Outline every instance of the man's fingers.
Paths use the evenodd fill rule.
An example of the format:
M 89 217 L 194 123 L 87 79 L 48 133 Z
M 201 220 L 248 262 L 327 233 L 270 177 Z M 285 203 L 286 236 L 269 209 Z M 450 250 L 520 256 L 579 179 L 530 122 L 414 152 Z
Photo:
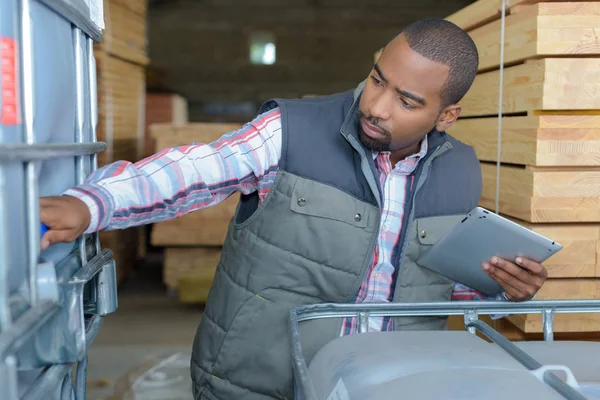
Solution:
M 535 274 L 524 269 L 519 266 L 512 263 L 503 259 L 494 256 L 491 260 L 494 266 L 505 271 L 527 285 L 532 287 L 537 292 L 541 287 L 545 278 L 539 274 Z M 545 272 L 545 268 L 541 267 L 541 271 Z
M 489 263 L 484 263 L 483 267 L 490 276 L 501 284 L 507 293 L 510 293 L 513 297 L 522 298 L 531 298 L 537 291 L 536 287 L 528 282 L 523 281 L 517 277 L 497 266 L 492 265 Z M 534 278 L 531 274 L 527 273 L 530 279 Z
M 533 274 L 535 275 L 539 275 L 545 278 L 547 277 L 547 273 L 544 267 L 540 264 L 531 260 L 520 257 L 516 258 L 516 263 L 523 268 L 527 269 L 528 270 Z
M 498 277 L 494 276 L 494 278 L 503 288 L 508 299 L 512 301 L 517 300 L 522 300 L 530 297 L 523 293 L 519 290 L 505 281 Z
M 77 233 L 73 230 L 69 229 L 67 230 L 50 230 L 45 233 L 41 239 L 41 249 L 44 250 L 53 245 L 62 242 L 67 243 L 72 242 L 78 238 Z

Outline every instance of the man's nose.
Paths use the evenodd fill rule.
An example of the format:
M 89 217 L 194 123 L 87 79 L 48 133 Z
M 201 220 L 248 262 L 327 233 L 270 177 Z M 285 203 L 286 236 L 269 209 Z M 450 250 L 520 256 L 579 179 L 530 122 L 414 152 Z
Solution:
M 390 100 L 385 92 L 374 97 L 370 105 L 369 110 L 371 116 L 378 119 L 384 120 L 388 120 L 390 117 Z

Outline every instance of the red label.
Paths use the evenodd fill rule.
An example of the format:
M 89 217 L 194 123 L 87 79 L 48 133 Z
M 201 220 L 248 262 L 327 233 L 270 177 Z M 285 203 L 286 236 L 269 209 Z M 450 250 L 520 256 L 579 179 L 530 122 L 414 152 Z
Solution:
M 13 38 L 2 37 L 0 40 L 0 61 L 2 97 L 2 108 L 0 118 L 1 123 L 5 125 L 15 125 L 20 123 L 19 119 L 18 96 L 17 49 L 16 42 Z

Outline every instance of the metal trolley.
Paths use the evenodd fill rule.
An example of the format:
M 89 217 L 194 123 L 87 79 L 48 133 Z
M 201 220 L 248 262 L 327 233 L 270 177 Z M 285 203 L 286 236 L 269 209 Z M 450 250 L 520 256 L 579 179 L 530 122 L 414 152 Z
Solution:
M 59 195 L 68 188 L 81 183 L 97 166 L 97 154 L 107 148 L 96 139 L 97 109 L 97 85 L 93 43 L 102 39 L 102 0 L 3 0 L 0 4 L 0 143 L 0 399 L 85 399 L 87 350 L 96 336 L 105 316 L 117 309 L 115 264 L 110 250 L 101 250 L 98 235 L 84 235 L 74 243 L 56 245 L 40 253 L 40 240 L 43 230 L 39 216 L 39 197 Z M 73 384 L 73 370 L 76 365 L 76 389 Z
M 533 301 L 518 303 L 491 301 L 468 301 L 437 303 L 343 304 L 322 304 L 297 307 L 290 312 L 290 332 L 291 336 L 295 400 L 340 400 L 374 398 L 446 399 L 489 398 L 494 389 L 490 387 L 489 392 L 474 389 L 472 371 L 504 371 L 508 380 L 503 384 L 501 374 L 496 381 L 483 379 L 483 385 L 509 385 L 517 378 L 526 384 L 521 390 L 532 390 L 532 395 L 524 398 L 526 392 L 517 392 L 517 398 L 554 399 L 600 399 L 600 342 L 555 342 L 553 331 L 555 313 L 592 313 L 600 311 L 600 300 L 561 300 L 557 301 Z M 319 350 L 312 360 L 304 359 L 300 324 L 304 321 L 342 317 L 357 317 L 359 334 L 335 339 Z M 367 332 L 369 317 L 446 316 L 464 315 L 465 331 L 406 332 Z M 544 341 L 512 342 L 477 317 L 481 315 L 504 315 L 509 314 L 542 314 Z M 435 381 L 442 373 L 459 370 L 457 386 L 463 383 L 478 397 L 448 393 L 448 397 L 439 393 L 433 395 L 441 383 Z M 392 396 L 386 397 L 379 392 L 377 396 L 365 397 L 365 391 L 377 389 L 378 380 L 383 385 L 405 377 Z M 593 376 L 591 384 L 592 396 L 587 385 L 587 393 L 578 385 L 576 375 L 570 370 L 589 371 Z M 430 384 L 409 393 L 409 387 L 424 374 L 433 380 L 424 380 Z M 561 379 L 554 373 L 559 370 L 566 373 L 567 380 Z M 552 365 L 537 361 L 540 356 L 542 360 L 552 360 Z M 375 355 L 388 361 L 373 362 Z M 561 348 L 563 357 L 551 353 Z M 488 338 L 490 343 L 478 337 L 477 332 Z M 383 372 L 387 377 L 380 379 L 374 376 Z M 512 397 L 504 391 L 499 398 Z M 483 357 L 489 352 L 490 358 Z M 412 348 L 403 350 L 403 346 Z

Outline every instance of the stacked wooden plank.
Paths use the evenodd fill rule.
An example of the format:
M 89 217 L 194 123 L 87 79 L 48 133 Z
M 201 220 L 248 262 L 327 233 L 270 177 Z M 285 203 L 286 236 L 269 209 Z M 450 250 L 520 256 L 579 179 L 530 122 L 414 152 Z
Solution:
M 456 138 L 474 147 L 481 162 L 483 178 L 483 191 L 480 205 L 495 211 L 499 122 L 501 127 L 499 202 L 499 213 L 563 244 L 565 249 L 546 262 L 550 277 L 536 299 L 575 299 L 600 298 L 600 181 L 600 40 L 600 2 L 555 2 L 511 1 L 505 20 L 504 70 L 500 71 L 501 0 L 480 0 L 447 18 L 465 29 L 475 41 L 480 54 L 480 71 L 471 89 L 462 102 L 462 118 L 448 131 Z M 556 332 L 587 332 L 600 330 L 600 317 L 591 315 L 557 315 L 555 325 Z M 539 333 L 542 329 L 541 318 L 537 316 L 516 316 L 509 319 L 524 334 Z M 499 102 L 499 88 L 501 73 L 503 77 L 502 120 L 498 122 Z
M 144 140 L 145 144 L 143 153 L 144 157 L 148 157 L 154 153 L 156 145 L 154 138 L 151 137 L 150 127 L 155 124 L 166 123 L 176 125 L 182 125 L 188 123 L 188 107 L 186 99 L 177 94 L 169 93 L 146 93 L 146 114 Z
M 107 52 L 115 56 L 139 65 L 148 65 L 149 61 L 147 47 L 147 0 L 104 0 L 105 28 L 103 35 L 103 40 L 97 47 L 103 51 Z
M 99 141 L 107 142 L 108 149 L 99 155 L 99 167 L 116 161 L 123 160 L 134 162 L 141 158 L 143 150 L 145 107 L 145 69 L 149 62 L 147 53 L 146 22 L 147 0 L 104 0 L 104 18 L 106 28 L 103 33 L 103 41 L 95 45 L 94 50 L 97 64 L 98 114 L 97 136 Z M 121 230 L 101 233 L 101 244 L 112 249 L 117 263 L 118 274 L 121 280 L 130 275 L 143 247 L 138 246 L 143 233 L 143 228 L 133 228 L 125 230 Z
M 164 282 L 168 289 L 178 292 L 181 302 L 201 303 L 205 301 L 213 279 L 229 224 L 237 206 L 239 195 L 234 194 L 220 204 L 196 211 L 172 220 L 153 224 L 151 239 L 152 246 L 165 247 L 164 274 Z M 151 126 L 151 135 L 156 144 L 156 152 L 169 148 L 196 143 L 208 144 L 218 139 L 224 134 L 240 128 L 241 124 L 207 123 L 192 123 L 188 124 L 157 124 Z

